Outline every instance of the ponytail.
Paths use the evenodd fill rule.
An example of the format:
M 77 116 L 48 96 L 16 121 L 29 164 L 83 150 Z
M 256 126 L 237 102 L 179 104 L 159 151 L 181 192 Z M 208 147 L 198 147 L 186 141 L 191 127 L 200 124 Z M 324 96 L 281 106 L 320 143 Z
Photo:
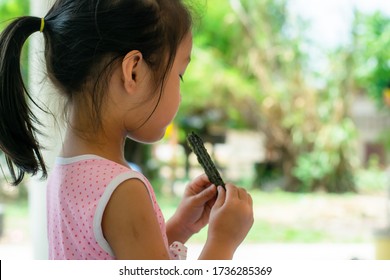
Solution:
M 16 19 L 7 26 L 0 36 L 0 149 L 4 152 L 6 161 L 12 178 L 12 184 L 17 185 L 21 182 L 26 172 L 35 175 L 38 171 L 42 171 L 42 176 L 46 178 L 47 172 L 43 158 L 40 152 L 40 147 L 35 135 L 40 133 L 37 127 L 40 123 L 30 108 L 28 103 L 32 103 L 40 108 L 32 99 L 23 81 L 20 66 L 20 62 L 22 47 L 29 36 L 41 29 L 41 18 L 27 16 Z

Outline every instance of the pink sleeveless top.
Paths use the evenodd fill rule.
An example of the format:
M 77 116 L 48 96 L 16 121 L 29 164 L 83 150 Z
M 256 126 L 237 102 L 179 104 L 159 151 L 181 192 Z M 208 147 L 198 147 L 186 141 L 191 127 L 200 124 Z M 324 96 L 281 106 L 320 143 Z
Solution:
M 149 193 L 166 247 L 168 248 L 165 223 L 161 210 L 157 203 L 153 189 L 148 180 L 141 174 L 109 160 L 93 155 L 84 155 L 72 158 L 57 158 L 57 159 L 49 178 L 47 192 L 47 206 L 49 253 L 49 259 L 104 260 L 110 260 L 115 259 L 113 252 L 103 235 L 101 226 L 102 218 L 105 208 L 114 190 L 125 180 L 136 178 L 144 183 Z

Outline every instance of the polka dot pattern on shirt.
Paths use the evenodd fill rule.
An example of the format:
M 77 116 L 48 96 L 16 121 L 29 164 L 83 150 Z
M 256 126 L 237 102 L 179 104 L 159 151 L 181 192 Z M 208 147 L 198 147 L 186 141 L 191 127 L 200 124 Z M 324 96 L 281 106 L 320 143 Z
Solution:
M 111 161 L 94 156 L 89 158 L 77 159 L 70 161 L 63 162 L 59 159 L 51 172 L 47 188 L 49 255 L 49 259 L 75 259 L 84 260 L 89 259 L 104 260 L 115 259 L 100 246 L 96 239 L 93 222 L 97 207 L 100 200 L 105 192 L 108 185 L 116 178 L 122 174 L 130 171 L 130 169 Z M 162 213 L 158 205 L 152 188 L 146 179 L 148 190 L 150 194 L 163 237 L 167 246 L 167 241 L 165 223 Z

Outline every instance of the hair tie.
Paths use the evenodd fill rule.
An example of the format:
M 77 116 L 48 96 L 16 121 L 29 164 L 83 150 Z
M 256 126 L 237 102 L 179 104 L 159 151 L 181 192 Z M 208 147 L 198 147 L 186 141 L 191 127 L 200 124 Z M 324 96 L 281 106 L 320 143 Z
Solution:
M 41 23 L 39 32 L 40 30 L 41 34 L 44 30 L 45 22 L 44 18 L 41 18 Z

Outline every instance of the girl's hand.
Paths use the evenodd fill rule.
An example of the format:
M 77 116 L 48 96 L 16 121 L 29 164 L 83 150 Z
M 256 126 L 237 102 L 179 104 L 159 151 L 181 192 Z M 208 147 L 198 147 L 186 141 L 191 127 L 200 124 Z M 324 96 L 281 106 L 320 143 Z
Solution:
M 204 174 L 191 181 L 187 186 L 182 200 L 178 208 L 172 218 L 167 223 L 167 234 L 170 243 L 177 241 L 184 243 L 195 233 L 199 232 L 202 228 L 208 224 L 211 210 L 216 200 L 217 194 L 217 187 L 211 184 L 207 176 Z
M 218 188 L 218 197 L 211 211 L 209 223 L 208 236 L 204 249 L 200 257 L 202 259 L 231 259 L 234 252 L 244 239 L 253 224 L 253 202 L 251 197 L 245 189 L 239 188 L 231 184 L 226 184 L 226 191 L 221 187 Z

